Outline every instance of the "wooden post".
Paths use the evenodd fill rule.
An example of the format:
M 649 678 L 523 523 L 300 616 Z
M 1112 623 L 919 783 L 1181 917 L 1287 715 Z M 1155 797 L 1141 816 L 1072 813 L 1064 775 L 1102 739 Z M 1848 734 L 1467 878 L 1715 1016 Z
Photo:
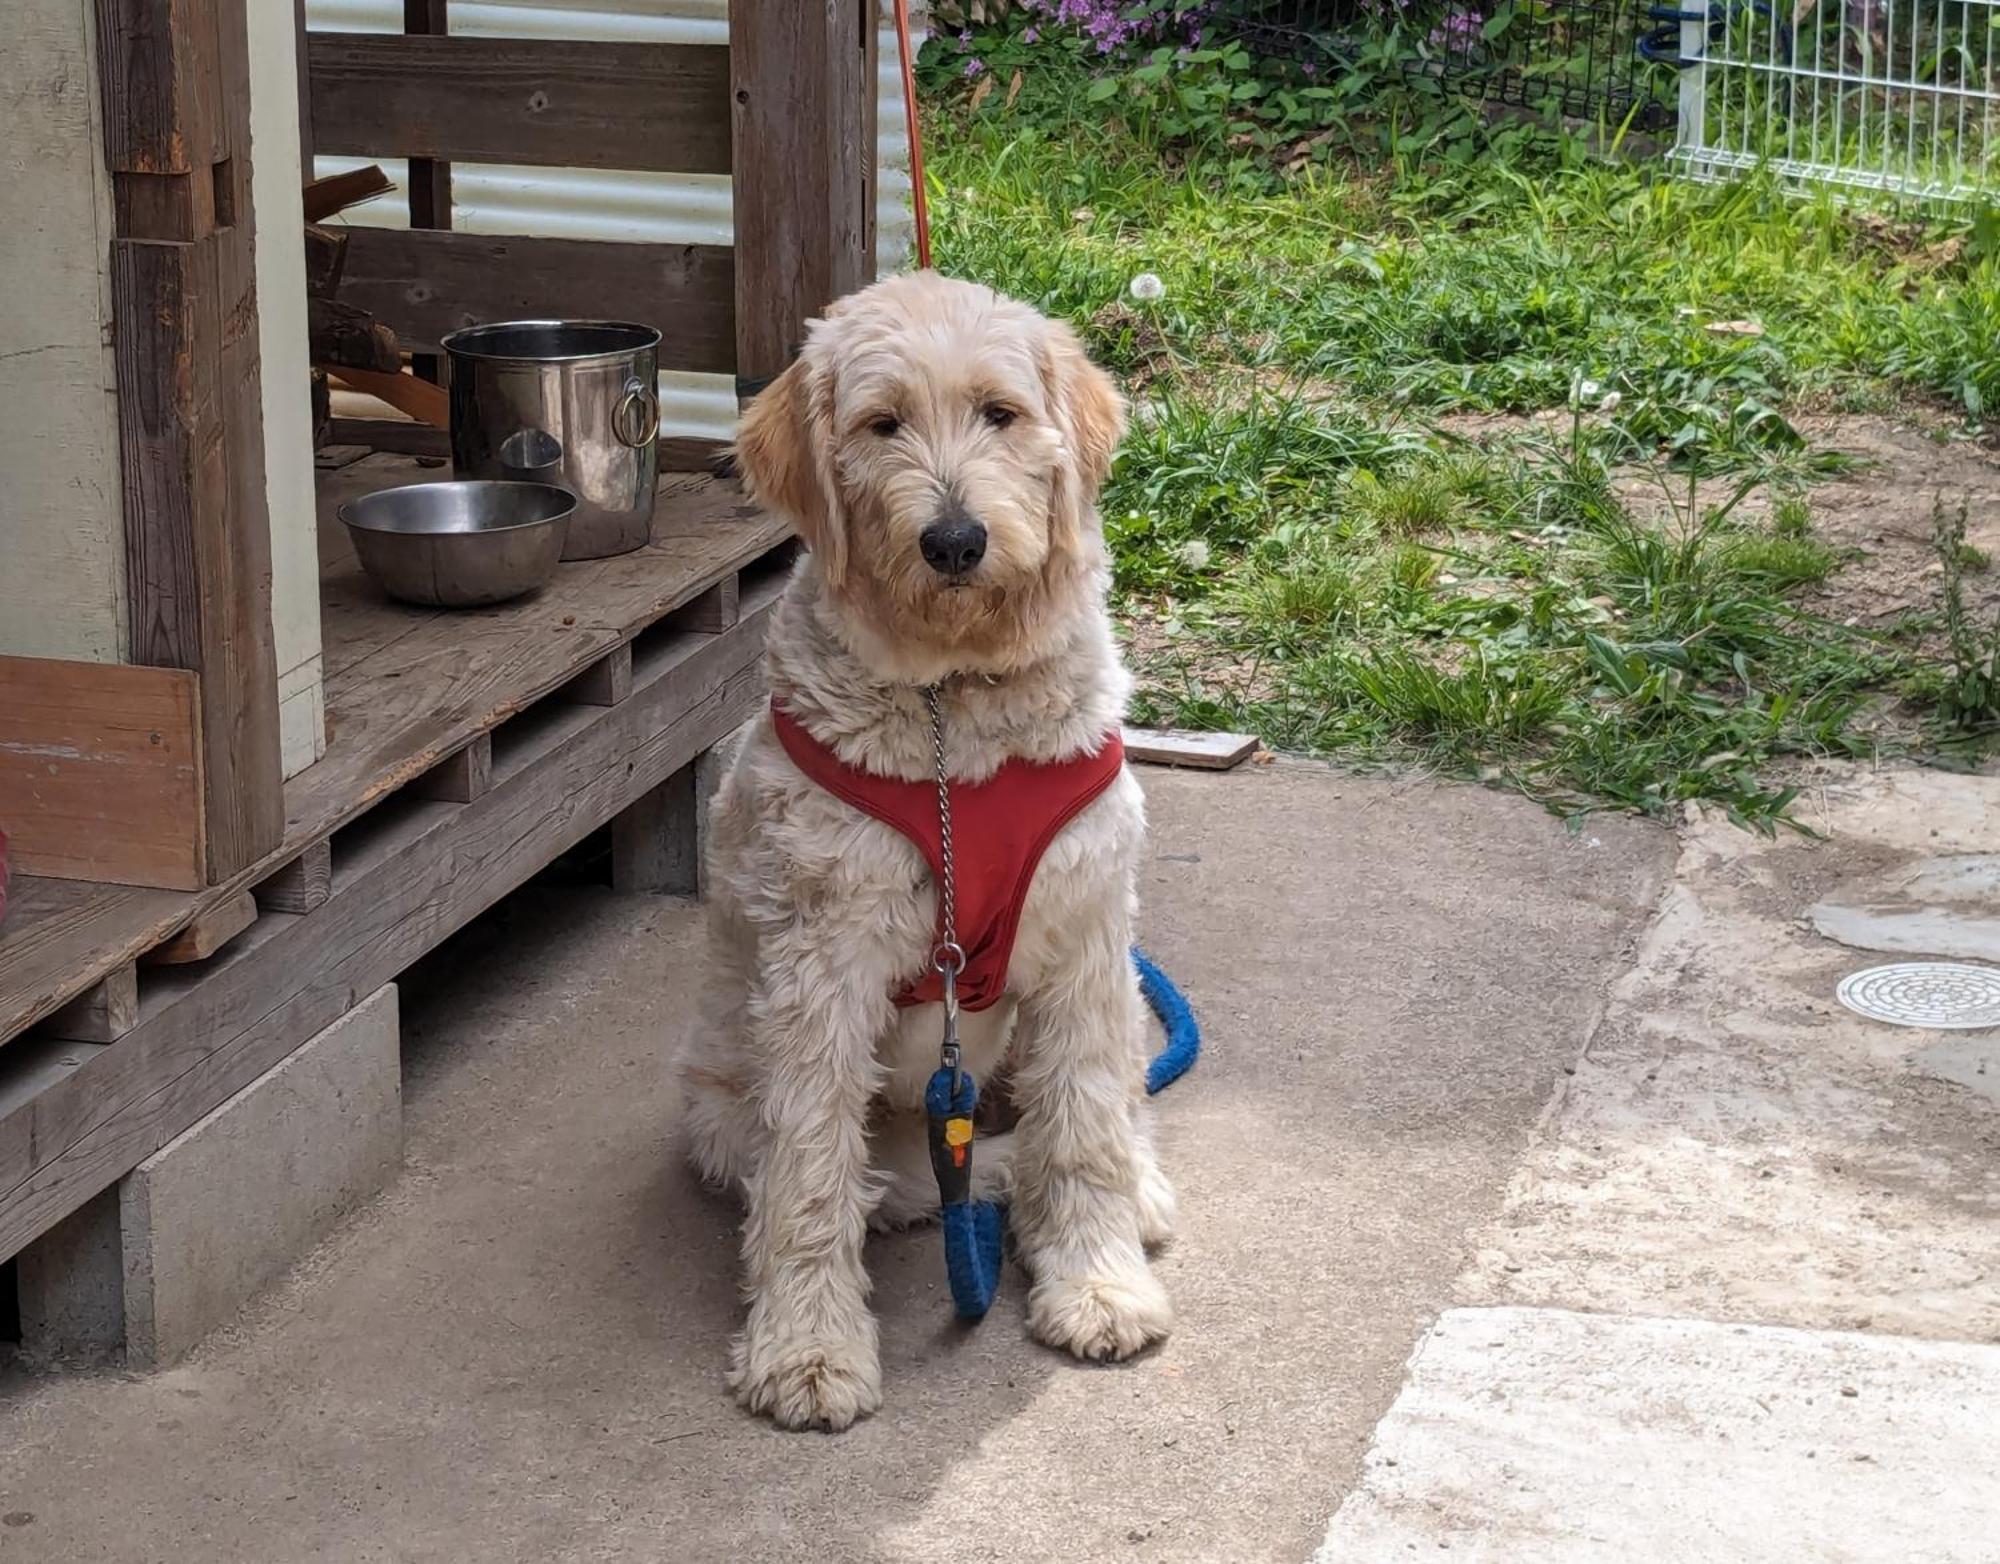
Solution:
M 805 321 L 873 279 L 876 0 L 731 0 L 730 19 L 737 364 L 740 391 L 748 395 L 783 370 L 801 341 Z
M 438 159 L 411 156 L 407 161 L 409 221 L 412 229 L 451 229 L 454 225 L 450 162 Z M 448 34 L 447 0 L 404 0 L 404 32 L 411 35 L 439 36 Z M 417 354 L 412 357 L 412 373 L 437 385 L 444 382 L 445 359 L 442 354 Z
M 249 76 L 244 0 L 97 0 L 97 51 L 107 164 L 113 176 L 115 226 L 110 267 L 123 474 L 130 662 L 197 672 L 203 757 L 204 879 L 216 884 L 274 849 L 283 835 L 283 798 L 271 600 L 271 545 L 265 484 L 248 120 Z

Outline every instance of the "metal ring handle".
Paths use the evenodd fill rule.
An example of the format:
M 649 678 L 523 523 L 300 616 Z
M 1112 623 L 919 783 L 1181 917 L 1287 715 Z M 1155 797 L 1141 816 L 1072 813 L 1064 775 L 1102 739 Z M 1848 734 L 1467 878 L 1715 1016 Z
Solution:
M 614 411 L 613 422 L 614 433 L 623 445 L 636 449 L 642 449 L 654 440 L 659 430 L 660 411 L 656 392 L 635 376 L 629 381 Z M 635 410 L 637 415 L 637 430 L 633 428 Z

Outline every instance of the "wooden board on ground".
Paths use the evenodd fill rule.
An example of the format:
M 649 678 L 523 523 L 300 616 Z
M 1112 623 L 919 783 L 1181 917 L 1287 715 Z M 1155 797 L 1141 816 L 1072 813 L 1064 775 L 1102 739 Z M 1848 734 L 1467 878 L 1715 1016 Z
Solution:
M 202 775 L 196 676 L 186 670 L 0 656 L 0 820 L 6 823 L 14 866 L 25 875 L 191 890 L 203 885 Z
M 1136 763 L 1216 770 L 1232 768 L 1258 751 L 1259 741 L 1251 735 L 1149 729 L 1126 727 L 1123 736 L 1128 760 Z

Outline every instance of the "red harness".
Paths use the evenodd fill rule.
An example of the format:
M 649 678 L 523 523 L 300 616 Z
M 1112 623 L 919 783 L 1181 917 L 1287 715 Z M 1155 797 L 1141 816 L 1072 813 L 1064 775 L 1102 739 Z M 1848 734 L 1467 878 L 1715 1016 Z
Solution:
M 1049 764 L 1010 759 L 987 781 L 975 784 L 950 781 L 958 939 L 968 964 L 958 978 L 960 1007 L 970 1012 L 986 1009 L 1001 999 L 1024 902 L 1042 855 L 1065 825 L 1111 785 L 1124 767 L 1122 737 L 1114 730 L 1096 752 Z M 849 765 L 773 702 L 774 731 L 788 755 L 809 779 L 868 815 L 891 826 L 917 846 L 937 883 L 942 877 L 941 833 L 935 784 L 881 777 Z M 899 1006 L 941 1002 L 943 979 L 933 970 L 895 998 Z

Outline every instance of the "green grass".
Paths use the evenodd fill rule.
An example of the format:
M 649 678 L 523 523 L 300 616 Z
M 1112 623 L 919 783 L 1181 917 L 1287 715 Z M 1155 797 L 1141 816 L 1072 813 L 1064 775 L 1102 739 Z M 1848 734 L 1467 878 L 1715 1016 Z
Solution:
M 1804 595 L 1844 563 L 1813 531 L 1810 486 L 1842 465 L 1801 438 L 1794 410 L 1944 399 L 1972 417 L 2000 393 L 2000 260 L 1917 264 L 1928 234 L 1912 231 L 1907 264 L 1829 201 L 1793 200 L 1753 184 L 1705 188 L 1555 150 L 1537 160 L 1372 172 L 1310 165 L 1286 182 L 1230 156 L 1145 146 L 1111 128 L 1036 125 L 983 112 L 932 129 L 937 261 L 1071 320 L 1134 396 L 1136 417 L 1102 502 L 1121 610 L 1165 633 L 1142 638 L 1140 717 L 1192 726 L 1250 726 L 1278 746 L 1370 759 L 1421 758 L 1520 789 L 1569 812 L 1610 805 L 1659 812 L 1702 798 L 1762 827 L 1787 819 L 1786 756 L 1864 752 L 1861 721 L 1895 688 L 1982 711 L 1986 689 L 1921 668 L 1907 646 L 1815 617 Z M 1127 286 L 1142 271 L 1164 280 L 1163 297 L 1138 301 Z M 1770 517 L 1753 521 L 1743 500 L 1765 487 Z

